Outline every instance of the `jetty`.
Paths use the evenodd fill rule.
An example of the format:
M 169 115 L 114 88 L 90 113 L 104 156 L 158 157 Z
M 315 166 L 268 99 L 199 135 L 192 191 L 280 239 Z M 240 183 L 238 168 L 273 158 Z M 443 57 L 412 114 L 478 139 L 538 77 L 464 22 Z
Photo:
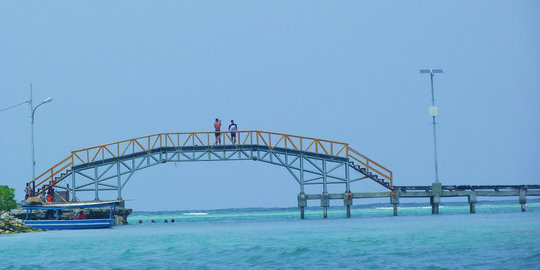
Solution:
M 327 218 L 327 210 L 331 200 L 342 200 L 346 209 L 346 216 L 350 218 L 350 209 L 355 199 L 388 197 L 394 209 L 393 214 L 397 215 L 400 198 L 429 198 L 433 214 L 439 214 L 439 205 L 442 197 L 467 197 L 470 205 L 470 212 L 475 214 L 477 199 L 482 196 L 496 197 L 507 196 L 517 196 L 523 212 L 525 210 L 526 196 L 540 196 L 540 185 L 495 185 L 483 186 L 443 185 L 437 181 L 430 186 L 394 186 L 393 171 L 351 147 L 349 143 L 288 134 L 255 130 L 242 131 L 198 132 L 159 133 L 71 151 L 65 158 L 35 178 L 26 183 L 27 197 L 42 196 L 52 188 L 58 193 L 63 193 L 64 200 L 79 201 L 78 195 L 82 193 L 90 194 L 97 201 L 102 201 L 105 195 L 116 194 L 116 198 L 107 199 L 123 201 L 122 194 L 123 189 L 137 171 L 170 162 L 179 163 L 188 162 L 241 160 L 262 162 L 284 168 L 299 185 L 298 204 L 300 211 L 300 217 L 304 219 L 304 210 L 308 200 L 319 200 L 323 211 L 323 217 Z M 361 189 L 353 186 L 360 181 L 371 181 L 377 184 L 382 192 L 353 192 Z M 306 194 L 304 189 L 307 185 L 320 187 L 321 192 L 317 194 Z M 327 188 L 331 185 L 343 186 L 344 193 L 329 193 Z
M 398 216 L 398 206 L 401 198 L 429 198 L 432 210 L 432 214 L 439 214 L 439 207 L 442 197 L 467 197 L 470 208 L 470 213 L 476 213 L 476 204 L 478 201 L 478 197 L 517 197 L 522 211 L 526 210 L 525 205 L 527 196 L 540 196 L 540 185 L 480 185 L 476 186 L 464 185 L 443 185 L 440 183 L 434 183 L 430 186 L 393 186 L 393 191 L 383 192 L 350 193 L 304 194 L 298 194 L 298 203 L 301 213 L 301 218 L 304 218 L 304 209 L 307 205 L 307 200 L 320 200 L 324 211 L 324 217 L 327 217 L 326 208 L 330 206 L 330 200 L 343 200 L 345 206 L 347 206 L 347 212 L 346 216 L 350 218 L 350 207 L 353 203 L 353 199 L 382 198 L 388 198 L 393 207 L 393 215 Z

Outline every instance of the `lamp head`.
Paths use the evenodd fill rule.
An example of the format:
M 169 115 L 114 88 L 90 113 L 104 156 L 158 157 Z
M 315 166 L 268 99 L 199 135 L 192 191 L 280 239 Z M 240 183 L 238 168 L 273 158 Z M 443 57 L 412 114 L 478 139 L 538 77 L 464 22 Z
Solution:
M 420 69 L 420 73 L 425 74 L 427 73 L 428 74 L 443 73 L 443 70 L 441 69 Z
M 43 101 L 42 103 L 47 103 L 52 101 L 54 99 L 52 97 L 48 97 L 44 100 Z

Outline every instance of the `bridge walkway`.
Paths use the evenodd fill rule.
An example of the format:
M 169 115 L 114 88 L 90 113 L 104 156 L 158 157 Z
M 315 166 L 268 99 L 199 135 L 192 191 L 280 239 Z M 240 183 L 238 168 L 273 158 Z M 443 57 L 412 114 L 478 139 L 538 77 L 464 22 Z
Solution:
M 333 184 L 344 184 L 346 192 L 350 192 L 351 183 L 362 180 L 372 180 L 387 190 L 393 191 L 393 176 L 390 170 L 350 147 L 348 143 L 265 131 L 253 130 L 249 131 L 222 131 L 218 134 L 212 132 L 161 133 L 72 151 L 70 155 L 27 183 L 29 195 L 40 196 L 51 186 L 68 192 L 71 196 L 71 200 L 77 200 L 77 194 L 81 192 L 94 192 L 96 200 L 100 200 L 100 192 L 109 191 L 117 191 L 117 199 L 122 199 L 122 190 L 136 171 L 153 166 L 169 162 L 219 161 L 234 160 L 253 160 L 280 166 L 287 169 L 300 186 L 300 193 L 303 193 L 305 185 L 322 185 L 322 194 L 327 193 L 327 186 Z

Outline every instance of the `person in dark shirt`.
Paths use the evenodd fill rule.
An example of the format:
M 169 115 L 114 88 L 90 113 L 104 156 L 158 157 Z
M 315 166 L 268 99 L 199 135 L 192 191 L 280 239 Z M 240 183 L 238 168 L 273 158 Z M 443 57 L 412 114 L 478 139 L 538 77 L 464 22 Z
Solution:
M 234 120 L 231 120 L 231 124 L 229 125 L 228 130 L 231 131 L 231 137 L 233 141 L 233 144 L 237 143 L 236 142 L 236 132 L 233 131 L 237 131 L 237 124 L 234 123 Z

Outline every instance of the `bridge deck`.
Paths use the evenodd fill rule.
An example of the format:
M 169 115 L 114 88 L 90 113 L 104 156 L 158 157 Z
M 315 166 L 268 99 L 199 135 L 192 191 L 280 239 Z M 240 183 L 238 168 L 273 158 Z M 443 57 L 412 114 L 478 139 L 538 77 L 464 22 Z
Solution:
M 127 180 L 121 183 L 120 177 L 129 174 L 128 180 L 134 171 L 159 163 L 187 161 L 203 161 L 231 160 L 232 154 L 238 154 L 237 160 L 252 159 L 279 165 L 287 168 L 299 183 L 302 191 L 304 185 L 313 184 L 321 184 L 325 191 L 327 183 L 345 183 L 348 191 L 351 183 L 363 179 L 371 179 L 387 189 L 392 190 L 393 182 L 392 171 L 355 150 L 346 143 L 328 140 L 293 135 L 255 130 L 256 131 L 221 131 L 215 136 L 216 132 L 161 133 L 102 145 L 73 151 L 69 156 L 27 183 L 28 189 L 28 195 L 40 195 L 50 187 L 68 188 L 57 184 L 71 175 L 73 187 L 76 183 L 73 177 L 80 175 L 93 181 L 97 199 L 97 190 L 118 190 L 120 199 L 120 193 Z M 108 167 L 104 173 L 83 174 L 84 170 L 113 164 L 118 162 L 117 175 L 119 179 L 117 184 L 107 184 L 103 181 L 113 178 L 108 176 L 102 176 L 113 167 Z M 311 171 L 305 170 L 302 164 L 293 166 L 286 158 L 291 155 L 301 157 L 301 161 L 305 161 L 315 168 Z M 334 162 L 347 164 L 343 176 L 337 177 L 330 175 L 333 171 L 342 166 L 338 164 L 332 168 L 326 168 L 327 162 Z M 141 166 L 142 163 L 128 165 L 125 160 L 145 159 L 148 166 Z M 361 174 L 359 178 L 351 179 L 348 171 L 349 167 Z M 304 172 L 312 173 L 317 177 L 304 180 Z M 80 191 L 89 191 L 88 184 L 78 185 Z M 328 182 L 329 177 L 343 182 Z M 199 153 L 198 157 L 188 157 L 188 154 Z M 296 177 L 293 169 L 297 170 L 301 173 Z M 258 155 L 261 151 L 267 152 L 264 156 Z M 208 153 L 208 158 L 202 159 L 204 153 Z M 126 167 L 130 172 L 122 172 Z M 286 155 L 282 161 L 280 155 Z M 232 153 L 228 157 L 224 153 Z M 319 159 L 322 164 L 316 164 Z M 314 181 L 320 178 L 324 181 Z M 252 153 L 258 152 L 257 156 Z
M 185 152 L 195 152 L 204 153 L 224 151 L 243 151 L 254 152 L 262 150 L 271 150 L 277 152 L 298 155 L 302 154 L 306 156 L 333 161 L 347 162 L 350 160 L 345 157 L 337 156 L 321 153 L 308 152 L 280 147 L 275 147 L 272 149 L 265 145 L 246 144 L 244 145 L 217 145 L 209 147 L 210 146 L 194 146 L 174 147 L 170 146 L 166 147 L 160 147 L 147 151 L 141 151 L 119 157 L 113 157 L 104 159 L 97 161 L 85 163 L 73 166 L 74 170 L 92 167 L 99 165 L 114 163 L 120 160 L 126 160 L 146 156 L 149 154 L 162 153 L 162 154 L 169 153 L 175 153 L 180 151 Z M 256 159 L 256 156 L 251 156 L 251 159 Z

